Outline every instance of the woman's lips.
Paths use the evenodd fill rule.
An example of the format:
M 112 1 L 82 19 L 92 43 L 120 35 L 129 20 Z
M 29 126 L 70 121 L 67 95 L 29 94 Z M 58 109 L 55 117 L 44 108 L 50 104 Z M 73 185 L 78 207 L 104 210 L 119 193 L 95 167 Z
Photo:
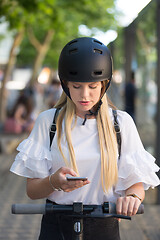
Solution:
M 90 102 L 88 101 L 79 101 L 79 102 L 82 106 L 86 106 L 89 105 Z

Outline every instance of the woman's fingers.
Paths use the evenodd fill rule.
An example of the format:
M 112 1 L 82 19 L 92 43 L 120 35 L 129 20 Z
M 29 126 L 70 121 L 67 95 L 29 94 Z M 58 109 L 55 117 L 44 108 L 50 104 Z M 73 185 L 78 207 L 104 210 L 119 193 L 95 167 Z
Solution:
M 141 203 L 141 202 L 137 197 L 133 207 L 132 215 L 135 215 L 136 214 Z
M 128 210 L 129 201 L 127 197 L 121 197 L 117 199 L 116 210 L 117 210 L 117 214 L 125 215 L 126 217 Z
M 81 187 L 85 186 L 85 185 L 90 183 L 89 180 L 83 181 L 82 180 L 68 181 L 66 177 L 66 174 L 68 174 L 72 176 L 77 176 L 76 172 L 74 170 L 67 167 L 62 167 L 59 169 L 53 174 L 52 179 L 53 184 L 56 188 L 60 188 L 65 192 L 69 192 Z
M 77 174 L 73 169 L 66 167 L 61 167 L 57 172 L 61 175 L 65 176 L 66 174 L 70 174 L 72 176 L 77 176 Z
M 137 198 L 135 198 L 131 196 L 124 196 L 126 197 L 121 197 L 117 199 L 116 208 L 117 214 L 119 214 L 127 216 L 132 216 L 136 214 L 141 203 L 141 201 Z
M 68 192 L 69 192 L 82 187 L 90 183 L 90 181 L 88 180 L 84 181 L 80 180 L 70 181 L 66 180 L 64 188 L 66 189 L 63 191 Z

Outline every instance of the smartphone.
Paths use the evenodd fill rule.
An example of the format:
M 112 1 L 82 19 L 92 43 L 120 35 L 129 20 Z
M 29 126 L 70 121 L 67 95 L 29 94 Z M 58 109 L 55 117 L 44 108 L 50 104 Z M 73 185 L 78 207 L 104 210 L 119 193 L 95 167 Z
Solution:
M 67 177 L 67 180 L 70 181 L 80 180 L 85 181 L 89 178 L 86 177 Z

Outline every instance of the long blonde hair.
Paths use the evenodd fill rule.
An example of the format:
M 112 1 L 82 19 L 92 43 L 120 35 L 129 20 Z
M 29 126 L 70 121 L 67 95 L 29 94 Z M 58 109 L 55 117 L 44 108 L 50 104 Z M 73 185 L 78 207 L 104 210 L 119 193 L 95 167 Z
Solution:
M 97 121 L 97 125 L 99 137 L 99 141 L 101 158 L 101 180 L 104 193 L 106 191 L 107 191 L 116 184 L 118 176 L 117 159 L 117 147 L 116 134 L 112 123 L 109 114 L 109 107 L 115 108 L 111 102 L 106 95 L 106 92 L 104 95 L 106 80 L 102 84 L 102 99 L 101 99 L 103 103 L 100 108 L 96 117 Z M 55 108 L 62 108 L 59 114 L 56 122 L 57 128 L 57 141 L 59 150 L 65 162 L 66 166 L 72 167 L 78 174 L 78 170 L 76 162 L 75 155 L 72 143 L 71 134 L 73 118 L 75 115 L 75 105 L 69 97 L 63 92 L 59 100 L 55 106 Z M 61 147 L 62 127 L 62 122 L 65 116 L 65 125 L 64 134 L 65 134 L 68 146 L 70 158 L 69 162 L 64 155 Z

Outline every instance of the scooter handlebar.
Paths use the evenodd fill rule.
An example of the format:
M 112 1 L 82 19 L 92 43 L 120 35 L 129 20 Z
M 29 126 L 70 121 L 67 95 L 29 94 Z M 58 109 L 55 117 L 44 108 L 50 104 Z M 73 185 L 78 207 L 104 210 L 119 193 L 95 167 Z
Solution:
M 14 214 L 45 214 L 48 212 L 53 212 L 57 213 L 57 212 L 61 213 L 65 211 L 66 212 L 73 212 L 73 205 L 54 205 L 50 203 L 48 204 L 13 204 L 11 210 L 13 215 Z M 104 211 L 104 213 L 115 214 L 116 214 L 116 204 L 111 202 L 109 202 L 108 204 L 107 202 L 107 207 L 105 209 L 105 205 L 100 206 L 103 207 Z M 91 212 L 95 209 L 93 208 L 97 205 L 84 205 L 83 208 L 84 212 L 86 211 Z M 141 204 L 138 210 L 137 214 L 143 214 L 144 212 L 144 206 L 145 205 Z

